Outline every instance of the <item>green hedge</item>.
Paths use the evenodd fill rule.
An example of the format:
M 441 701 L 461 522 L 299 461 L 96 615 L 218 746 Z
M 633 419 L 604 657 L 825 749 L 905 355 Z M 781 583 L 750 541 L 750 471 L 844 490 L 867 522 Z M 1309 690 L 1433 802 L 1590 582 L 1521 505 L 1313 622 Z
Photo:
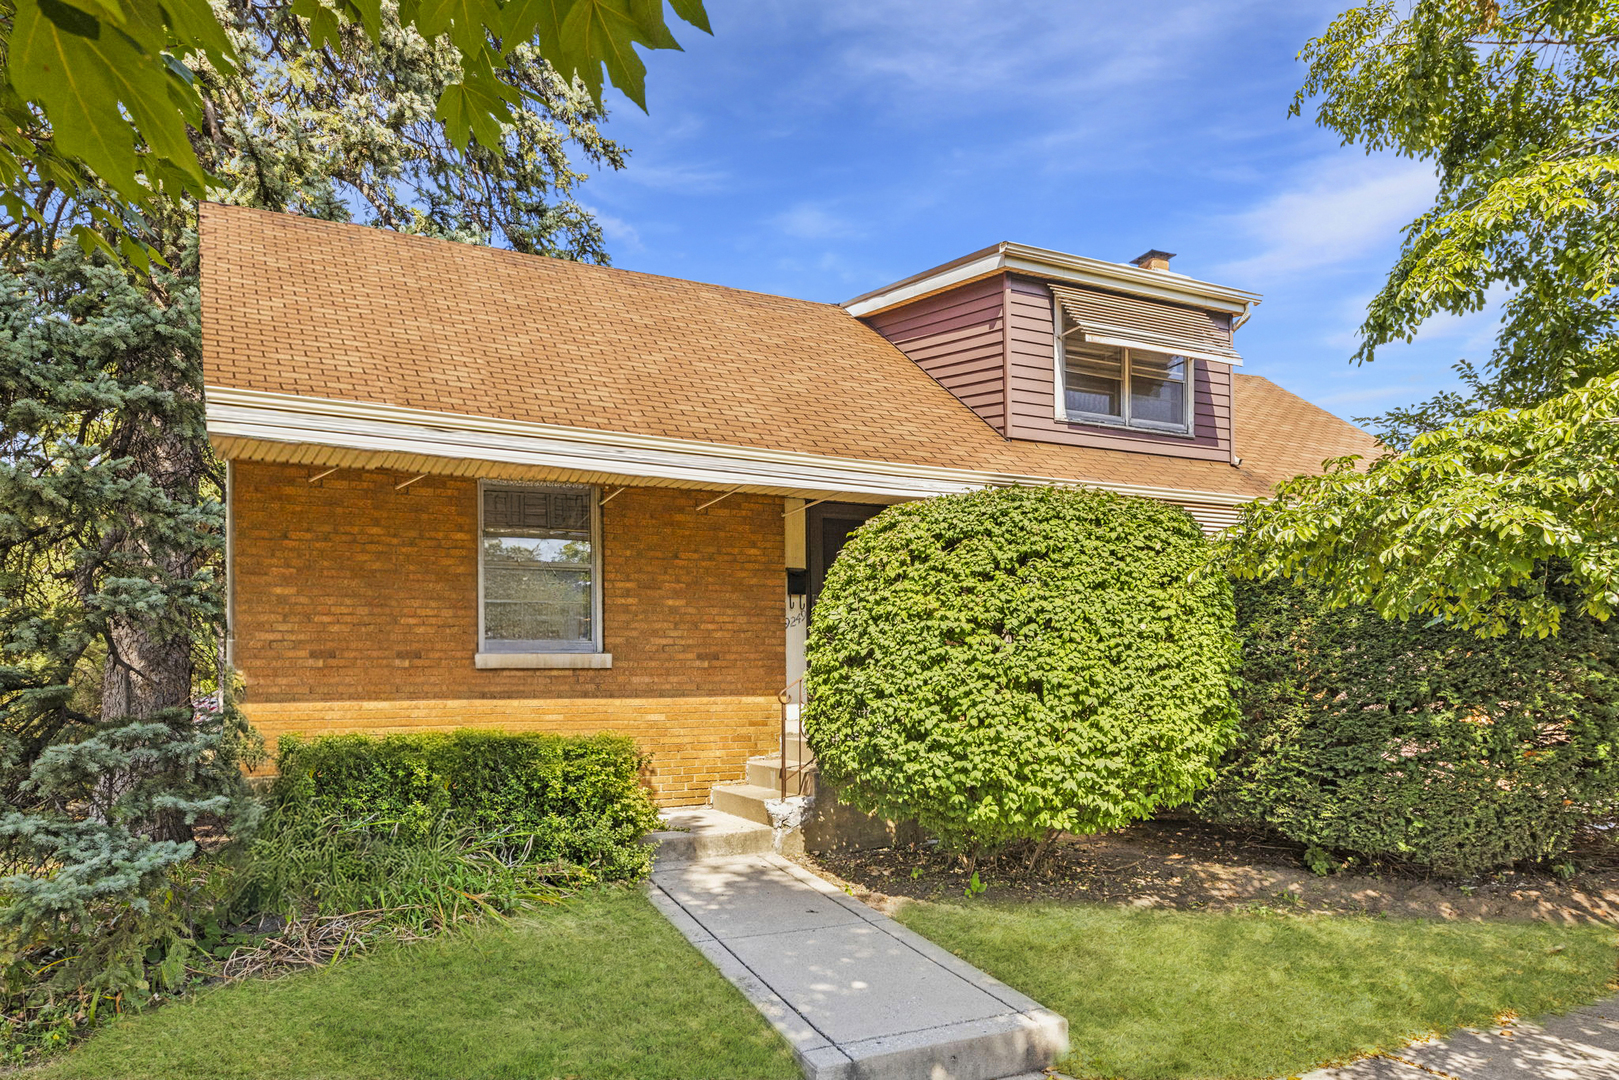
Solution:
M 273 797 L 278 812 L 298 820 L 334 819 L 392 833 L 403 840 L 424 837 L 441 821 L 482 834 L 507 838 L 511 847 L 527 849 L 529 858 L 578 867 L 605 881 L 644 875 L 651 855 L 638 838 L 658 826 L 657 812 L 639 778 L 644 758 L 630 739 L 611 735 L 569 736 L 462 730 L 450 733 L 384 736 L 338 735 L 306 740 L 284 735 L 280 742 Z
M 1052 829 L 1086 832 L 1115 827 L 1188 799 L 1213 777 L 1213 764 L 1231 740 L 1237 716 L 1229 687 L 1237 653 L 1229 582 L 1222 573 L 1201 573 L 1210 549 L 1197 524 L 1180 508 L 1144 499 L 1050 488 L 988 490 L 889 507 L 852 535 L 830 571 L 809 627 L 806 732 L 822 774 L 857 808 L 918 823 L 952 849 L 987 852 L 1012 841 L 1044 839 Z
M 1619 813 L 1619 623 L 1567 616 L 1558 637 L 1480 639 L 1471 632 L 1423 622 L 1389 622 L 1366 607 L 1328 610 L 1317 588 L 1285 582 L 1237 582 L 1238 625 L 1243 636 L 1242 737 L 1200 806 L 1205 817 L 1270 826 L 1296 841 L 1339 853 L 1399 859 L 1450 874 L 1467 874 L 1527 859 L 1551 859 L 1565 852 L 1578 826 Z

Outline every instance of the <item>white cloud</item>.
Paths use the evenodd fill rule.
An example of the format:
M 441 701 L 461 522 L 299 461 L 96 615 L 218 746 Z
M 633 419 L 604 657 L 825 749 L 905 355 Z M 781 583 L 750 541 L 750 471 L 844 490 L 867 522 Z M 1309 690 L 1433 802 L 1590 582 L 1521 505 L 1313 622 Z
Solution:
M 801 202 L 770 219 L 770 224 L 787 235 L 802 239 L 817 240 L 850 237 L 856 235 L 857 231 L 853 224 L 819 204 L 807 202 Z
M 1412 383 L 1407 383 L 1370 387 L 1324 395 L 1316 395 L 1313 399 L 1317 405 L 1358 405 L 1386 401 L 1392 398 L 1411 399 L 1415 396 Z
M 591 214 L 600 227 L 605 238 L 615 244 L 635 250 L 644 250 L 644 245 L 637 229 L 625 219 L 602 211 L 596 207 L 582 204 L 582 208 Z
M 994 0 L 932 0 L 924 9 L 913 0 L 837 0 L 821 7 L 828 34 L 845 44 L 839 54 L 845 76 L 886 81 L 888 93 L 898 88 L 955 108 L 978 97 L 988 108 L 1005 103 L 999 93 L 1013 87 L 1025 96 L 1045 98 L 1158 83 L 1187 75 L 1187 54 L 1205 47 L 1242 17 L 1228 1 L 1202 0 L 1180 4 L 1170 14 L 1159 5 L 1094 5 L 1040 4 L 1019 8 Z M 1282 6 L 1274 0 L 1250 0 L 1248 11 Z
M 629 182 L 660 191 L 681 194 L 705 194 L 723 191 L 729 186 L 732 178 L 726 170 L 697 164 L 674 162 L 663 164 L 650 163 L 633 158 L 631 163 L 620 175 Z
M 1352 264 L 1376 252 L 1391 252 L 1402 228 L 1431 203 L 1437 183 L 1431 166 L 1402 159 L 1361 157 L 1348 151 L 1309 163 L 1287 185 L 1248 210 L 1233 216 L 1229 223 L 1234 232 L 1247 238 L 1255 253 L 1217 268 L 1221 280 L 1255 282 L 1276 281 L 1304 271 L 1320 271 Z

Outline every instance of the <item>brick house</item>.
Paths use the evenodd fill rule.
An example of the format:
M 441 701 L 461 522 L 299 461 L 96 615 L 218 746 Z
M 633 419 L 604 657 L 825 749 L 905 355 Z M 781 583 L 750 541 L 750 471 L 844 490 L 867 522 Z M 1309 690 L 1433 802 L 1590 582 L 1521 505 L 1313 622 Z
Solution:
M 245 711 L 264 734 L 500 727 L 508 730 L 621 731 L 652 754 L 652 785 L 664 805 L 700 804 L 717 783 L 739 791 L 746 759 L 777 748 L 781 689 L 801 672 L 805 612 L 848 531 L 889 503 L 992 485 L 1080 484 L 1179 503 L 1210 530 L 1230 524 L 1241 505 L 1332 456 L 1375 451 L 1369 436 L 1263 379 L 1239 374 L 1233 335 L 1259 297 L 1175 274 L 1159 251 L 1125 265 L 1002 243 L 840 305 L 822 304 L 278 214 L 208 205 L 202 209 L 204 346 L 210 438 L 228 466 L 231 659 L 245 678 Z

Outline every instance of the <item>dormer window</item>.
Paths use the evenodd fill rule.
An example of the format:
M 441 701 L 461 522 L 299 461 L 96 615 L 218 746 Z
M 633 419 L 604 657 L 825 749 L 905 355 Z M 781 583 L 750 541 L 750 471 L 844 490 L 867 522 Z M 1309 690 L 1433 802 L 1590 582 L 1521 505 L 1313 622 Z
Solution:
M 1099 424 L 1169 434 L 1194 435 L 1192 376 L 1196 360 L 1224 364 L 1241 361 L 1232 346 L 1232 322 L 1229 316 L 1150 300 L 1052 284 L 1053 312 L 1056 331 L 1056 383 L 1055 418 L 1058 423 Z
M 1095 344 L 1082 340 L 1082 333 L 1069 333 L 1060 338 L 1059 355 L 1061 418 L 1071 422 L 1094 423 L 1176 433 L 1191 432 L 1191 395 L 1188 390 L 1191 362 L 1185 357 L 1161 354 L 1132 347 Z

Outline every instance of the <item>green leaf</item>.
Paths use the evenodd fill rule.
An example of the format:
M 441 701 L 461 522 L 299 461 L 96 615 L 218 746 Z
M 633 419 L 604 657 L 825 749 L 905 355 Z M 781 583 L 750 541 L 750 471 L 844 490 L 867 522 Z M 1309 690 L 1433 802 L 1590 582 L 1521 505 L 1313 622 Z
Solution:
M 486 44 L 486 24 L 498 28 L 502 19 L 502 13 L 498 7 L 483 0 L 422 0 L 416 14 L 415 23 L 422 34 L 430 39 L 447 33 L 462 54 L 464 62 L 468 55 L 481 50 Z
M 341 25 L 336 12 L 320 0 L 292 0 L 289 9 L 292 14 L 306 20 L 307 30 L 311 43 L 317 47 L 340 45 L 341 40 L 340 33 Z
M 701 0 L 670 0 L 670 6 L 677 16 L 689 24 L 709 34 L 713 33 L 709 20 Z
M 84 224 L 76 224 L 71 231 L 83 253 L 88 256 L 98 249 L 115 258 L 117 253 L 106 239 L 99 231 Z
M 605 65 L 608 76 L 616 87 L 645 111 L 645 66 L 632 46 L 639 39 L 640 29 L 631 12 L 628 0 L 576 0 L 562 27 L 562 46 L 569 53 L 583 60 L 584 66 L 579 72 L 597 101 L 601 99 L 602 82 L 597 63 Z
M 76 7 L 54 0 L 40 0 L 40 10 L 52 23 L 59 30 L 65 33 L 88 38 L 98 38 L 101 32 L 101 16 L 91 14 Z
M 152 260 L 147 251 L 147 244 L 137 243 L 127 235 L 119 235 L 118 240 L 118 250 L 132 266 L 138 267 L 142 274 L 152 274 Z
M 521 44 L 535 40 L 543 56 L 566 78 L 573 73 L 571 65 L 566 71 L 556 58 L 561 56 L 561 27 L 575 0 L 511 0 L 502 11 L 501 36 L 507 51 Z
M 121 29 L 96 19 L 94 36 L 66 32 L 41 6 L 67 7 L 58 0 L 19 0 L 14 31 L 11 78 L 18 92 L 40 103 L 51 123 L 57 146 L 64 153 L 80 159 L 132 203 L 144 203 L 151 191 L 136 180 L 135 133 L 118 108 L 121 104 L 150 150 L 183 172 L 189 189 L 200 196 L 206 181 L 186 133 L 185 113 L 170 90 L 184 81 Z M 193 93 L 181 96 L 180 101 L 196 102 Z
M 375 40 L 380 36 L 382 15 L 381 0 L 341 0 L 340 5 L 341 13 L 348 21 L 359 24 L 370 38 Z
M 181 48 L 189 48 L 202 52 L 217 69 L 228 70 L 234 68 L 235 51 L 224 29 L 207 0 L 161 0 L 163 21 Z
M 55 141 L 61 152 L 81 159 L 113 188 L 131 201 L 143 201 L 147 194 L 137 183 L 134 134 L 117 110 L 104 57 L 109 53 L 132 67 L 143 64 L 144 59 L 95 18 L 76 30 L 64 30 L 58 0 L 46 0 L 58 18 L 49 18 L 36 0 L 18 0 L 11 44 L 10 80 L 22 97 L 39 102 L 52 124 Z M 100 44 L 104 35 L 111 41 L 110 46 Z M 91 62 L 81 62 L 88 51 Z
M 470 131 L 486 147 L 498 146 L 503 136 L 502 125 L 514 122 L 508 101 L 504 95 L 505 87 L 495 76 L 484 54 L 476 55 L 471 74 L 464 72 L 463 81 L 446 87 L 440 97 L 435 114 L 445 125 L 446 135 L 456 147 L 465 149 Z
M 663 0 L 631 0 L 630 6 L 632 18 L 641 31 L 637 39 L 652 48 L 680 50 L 680 46 L 666 25 L 663 13 Z

